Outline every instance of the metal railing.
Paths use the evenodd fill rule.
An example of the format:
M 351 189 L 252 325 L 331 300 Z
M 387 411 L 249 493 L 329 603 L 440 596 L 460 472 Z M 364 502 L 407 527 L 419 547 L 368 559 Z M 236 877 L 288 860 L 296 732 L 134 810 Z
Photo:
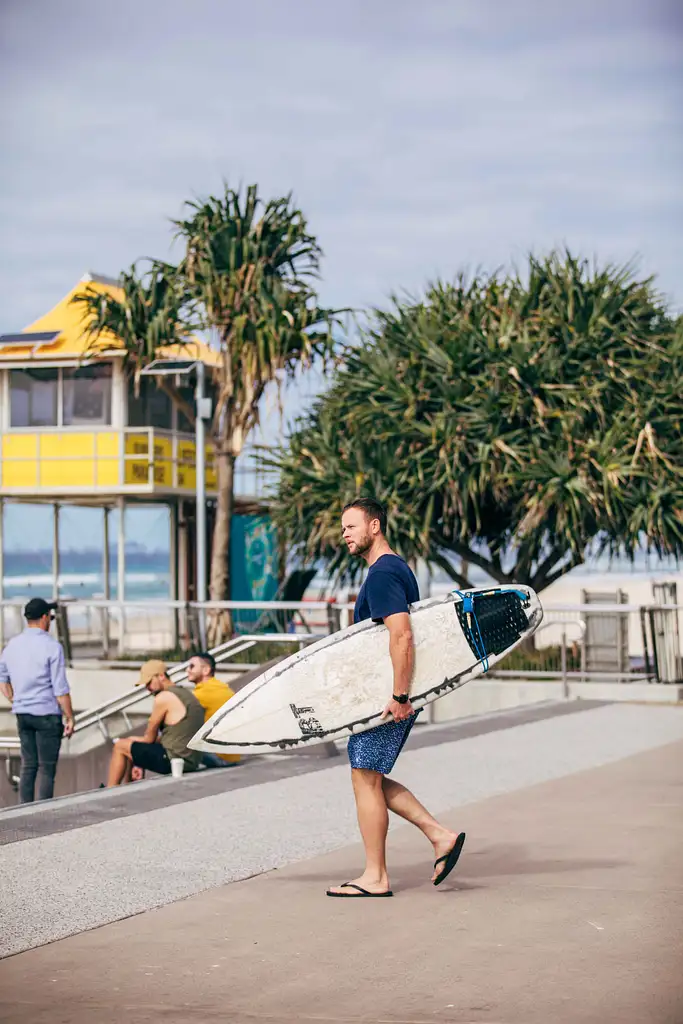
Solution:
M 323 601 L 302 601 L 298 602 L 264 601 L 189 602 L 158 600 L 113 600 L 93 599 L 61 600 L 60 608 L 65 634 L 62 638 L 73 659 L 98 658 L 109 660 L 113 658 L 153 656 L 162 653 L 170 658 L 175 653 L 202 646 L 203 622 L 212 612 L 231 611 L 236 632 L 243 634 L 261 633 L 294 634 L 315 633 L 318 638 L 347 624 L 351 606 Z M 0 647 L 24 628 L 23 611 L 25 599 L 0 601 Z
M 536 658 L 547 650 L 559 651 L 559 666 L 551 669 L 535 667 L 532 659 L 525 663 L 524 655 L 514 651 L 511 657 L 519 660 L 517 667 L 495 667 L 489 677 L 502 681 L 523 680 L 561 681 L 563 695 L 568 698 L 571 682 L 683 682 L 683 664 L 677 647 L 671 656 L 671 644 L 668 648 L 667 668 L 675 677 L 662 680 L 658 663 L 663 633 L 678 640 L 682 605 L 578 604 L 547 606 L 543 623 L 536 634 Z M 133 628 L 126 616 L 133 616 L 138 630 L 145 628 L 148 642 L 150 637 L 148 616 L 170 615 L 177 626 L 179 614 L 189 617 L 198 612 L 229 610 L 234 613 L 246 612 L 265 627 L 278 620 L 290 631 L 249 632 L 236 636 L 212 650 L 218 664 L 223 664 L 258 645 L 298 645 L 309 644 L 349 623 L 352 604 L 338 601 L 266 602 L 112 602 L 92 600 L 67 604 L 72 649 L 76 655 L 90 636 L 113 634 L 124 653 Z M 626 617 L 618 620 L 636 627 L 641 666 L 633 671 L 587 671 L 580 650 L 586 636 L 587 615 Z M 133 726 L 127 712 L 148 697 L 146 689 L 136 687 L 75 716 L 75 733 L 96 727 L 105 741 L 111 739 L 107 722 L 118 715 L 129 730 Z M 0 750 L 8 760 L 20 751 L 20 742 L 17 736 L 0 736 Z M 5 624 L 6 609 L 13 608 L 18 628 L 22 628 L 21 613 L 23 602 L 5 601 L 0 603 L 0 620 Z M 168 674 L 174 682 L 181 683 L 186 674 L 187 660 L 172 667 Z M 172 646 L 169 642 L 150 648 L 149 643 L 143 648 L 146 655 Z M 87 616 L 90 627 L 79 633 L 79 614 Z
M 190 602 L 161 600 L 117 601 L 94 599 L 61 601 L 59 625 L 75 665 L 79 659 L 130 660 L 162 655 L 170 661 L 197 647 L 202 636 L 201 622 L 214 612 L 231 611 L 235 633 L 247 635 L 314 635 L 319 638 L 350 624 L 352 604 L 335 600 Z M 512 655 L 514 666 L 496 669 L 496 676 L 506 672 L 517 675 L 521 670 L 544 673 L 538 678 L 634 678 L 633 672 L 657 681 L 678 682 L 683 675 L 680 647 L 683 620 L 681 604 L 598 604 L 546 605 L 543 625 L 536 635 L 537 656 L 524 662 L 519 652 Z M 616 643 L 628 639 L 628 664 L 624 668 L 621 657 L 610 660 L 609 646 L 600 652 L 606 669 L 613 663 L 615 671 L 600 671 L 602 666 L 586 655 L 586 647 L 596 630 L 586 636 L 586 625 L 597 622 L 612 627 Z M 22 599 L 0 601 L 0 646 L 24 628 Z M 601 645 L 604 641 L 605 629 L 597 631 Z M 550 653 L 546 659 L 537 657 L 544 649 Z
M 114 716 L 121 716 L 127 729 L 131 730 L 133 725 L 127 714 L 131 708 L 149 698 L 148 690 L 143 687 L 136 687 L 74 716 L 74 734 L 82 732 L 87 729 L 97 727 L 105 741 L 112 739 L 106 722 Z M 237 637 L 218 646 L 211 651 L 215 659 L 217 665 L 224 663 L 247 650 L 264 643 L 307 645 L 320 638 L 312 634 L 265 634 L 263 635 L 248 635 Z M 168 672 L 169 678 L 177 685 L 182 685 L 182 680 L 186 678 L 189 660 L 171 667 Z M 20 750 L 20 742 L 17 736 L 0 736 L 0 751 L 6 754 Z

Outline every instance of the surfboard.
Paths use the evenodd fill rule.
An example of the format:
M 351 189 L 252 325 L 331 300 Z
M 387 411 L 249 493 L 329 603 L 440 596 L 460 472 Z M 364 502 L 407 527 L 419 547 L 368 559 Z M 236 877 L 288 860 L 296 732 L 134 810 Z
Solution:
M 205 723 L 190 742 L 190 748 L 217 753 L 264 753 L 342 738 L 383 724 L 380 717 L 392 692 L 393 679 L 388 630 L 383 624 L 367 620 L 327 636 L 276 664 L 246 685 Z M 537 595 L 528 586 L 518 585 L 452 593 L 414 603 L 410 609 L 415 649 L 415 663 L 410 699 L 416 710 L 454 690 L 490 669 L 537 629 L 544 615 Z

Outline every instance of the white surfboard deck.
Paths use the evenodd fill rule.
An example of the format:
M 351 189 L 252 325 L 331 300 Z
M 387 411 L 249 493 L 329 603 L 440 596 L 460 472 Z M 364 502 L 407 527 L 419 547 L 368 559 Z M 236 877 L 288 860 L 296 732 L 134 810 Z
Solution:
M 389 634 L 386 626 L 367 620 L 330 635 L 283 660 L 247 684 L 206 722 L 189 743 L 191 748 L 216 753 L 267 753 L 341 738 L 381 725 L 380 716 L 392 693 L 393 673 L 389 650 Z M 453 592 L 445 597 L 425 599 L 411 606 L 411 622 L 415 646 L 415 665 L 410 698 L 416 709 L 456 689 L 485 671 L 485 662 L 471 649 L 457 612 L 463 614 L 462 597 Z M 543 614 L 537 595 L 528 586 L 516 585 L 466 591 L 477 598 L 495 596 L 496 604 L 487 603 L 488 609 L 494 608 L 497 622 L 498 608 L 513 602 L 510 592 L 517 595 L 514 614 L 523 625 L 515 642 L 487 659 L 489 669 L 538 628 Z

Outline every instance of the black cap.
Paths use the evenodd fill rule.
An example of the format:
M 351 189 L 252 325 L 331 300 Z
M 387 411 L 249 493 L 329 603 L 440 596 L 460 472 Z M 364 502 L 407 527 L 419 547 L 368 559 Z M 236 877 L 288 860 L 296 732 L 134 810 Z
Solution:
M 24 609 L 24 617 L 29 621 L 37 621 L 45 615 L 49 615 L 56 607 L 56 602 L 49 603 L 41 598 L 34 598 L 29 600 Z

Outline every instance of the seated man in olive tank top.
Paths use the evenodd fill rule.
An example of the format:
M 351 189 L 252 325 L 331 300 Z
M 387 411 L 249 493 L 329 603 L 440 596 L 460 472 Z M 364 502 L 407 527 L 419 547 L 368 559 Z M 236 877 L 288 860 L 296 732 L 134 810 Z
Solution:
M 185 772 L 195 771 L 203 758 L 201 752 L 188 749 L 188 743 L 204 723 L 204 709 L 192 692 L 186 688 L 175 686 L 168 677 L 166 665 L 161 661 L 154 659 L 143 663 L 137 685 L 145 686 L 154 697 L 154 705 L 144 735 L 121 738 L 114 742 L 107 785 L 111 787 L 130 782 L 133 767 L 149 770 L 162 775 L 171 774 L 171 758 L 183 758 Z

